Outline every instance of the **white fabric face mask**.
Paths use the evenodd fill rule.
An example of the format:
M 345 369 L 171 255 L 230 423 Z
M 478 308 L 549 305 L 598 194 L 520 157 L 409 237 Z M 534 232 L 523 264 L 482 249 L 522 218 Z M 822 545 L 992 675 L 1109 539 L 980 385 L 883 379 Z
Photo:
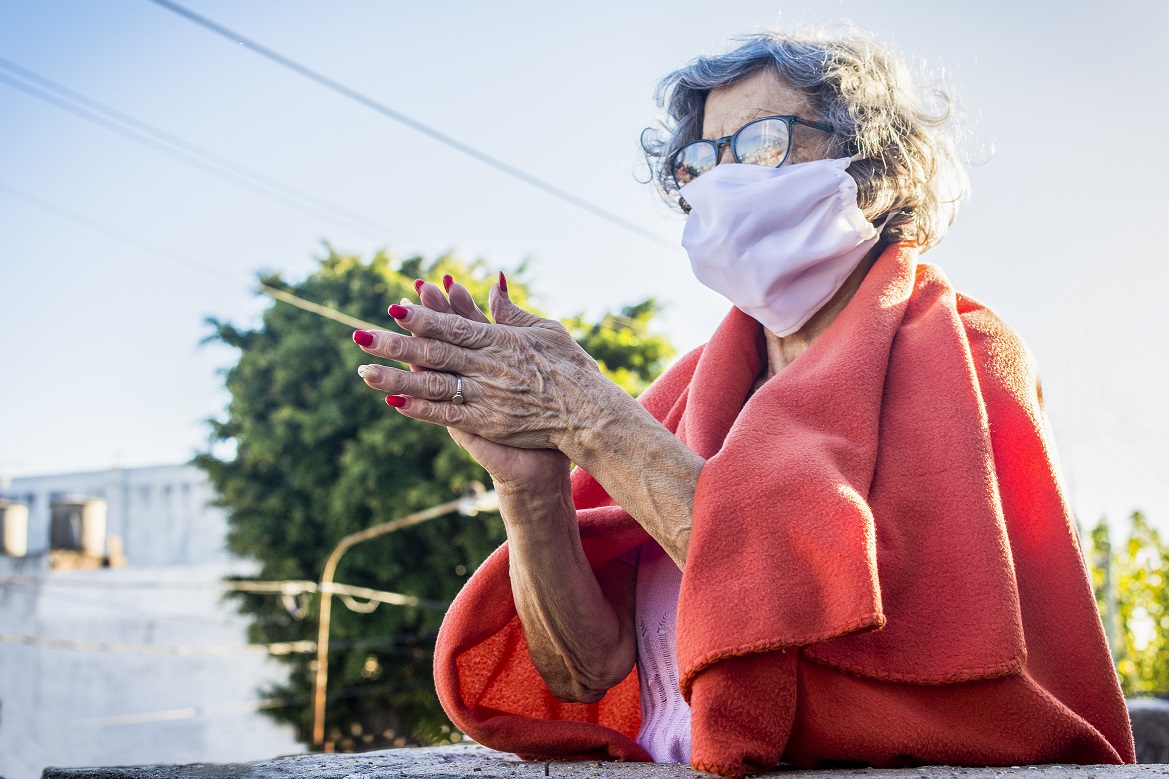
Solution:
M 846 171 L 851 158 L 814 160 L 775 168 L 748 164 L 721 164 L 682 187 L 680 193 L 691 208 L 682 239 L 696 278 L 777 335 L 786 336 L 798 331 L 838 290 L 879 238 L 879 230 L 869 223 L 858 206 L 856 183 Z

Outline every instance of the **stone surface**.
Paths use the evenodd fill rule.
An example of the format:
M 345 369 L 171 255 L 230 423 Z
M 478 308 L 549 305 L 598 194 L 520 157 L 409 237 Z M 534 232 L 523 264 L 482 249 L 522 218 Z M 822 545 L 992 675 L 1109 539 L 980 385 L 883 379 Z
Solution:
M 45 769 L 44 779 L 258 779 L 529 779 L 547 776 L 562 779 L 614 779 L 629 777 L 636 779 L 677 779 L 706 776 L 677 763 L 668 765 L 588 761 L 578 762 L 531 762 L 475 745 L 455 745 L 447 747 L 398 749 L 356 754 L 334 755 L 315 754 L 293 756 L 246 764 L 201 764 L 128 767 Z M 1169 777 L 1169 764 L 1119 766 L 1078 766 L 1056 765 L 979 768 L 936 766 L 900 769 L 841 769 L 817 771 L 779 771 L 757 776 L 783 777 L 787 779 L 852 779 L 857 776 L 872 779 L 1107 779 Z

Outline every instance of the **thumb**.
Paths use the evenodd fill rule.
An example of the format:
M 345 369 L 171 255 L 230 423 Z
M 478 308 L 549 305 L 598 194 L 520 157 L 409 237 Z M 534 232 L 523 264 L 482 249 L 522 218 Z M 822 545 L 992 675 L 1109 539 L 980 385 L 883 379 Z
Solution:
M 502 273 L 500 273 L 501 282 L 492 286 L 489 295 L 489 307 L 493 318 L 496 324 L 520 327 L 532 327 L 544 321 L 543 319 L 521 308 L 510 299 Z
M 479 437 L 471 433 L 451 427 L 447 427 L 447 431 L 450 436 L 459 447 L 465 450 L 476 441 Z

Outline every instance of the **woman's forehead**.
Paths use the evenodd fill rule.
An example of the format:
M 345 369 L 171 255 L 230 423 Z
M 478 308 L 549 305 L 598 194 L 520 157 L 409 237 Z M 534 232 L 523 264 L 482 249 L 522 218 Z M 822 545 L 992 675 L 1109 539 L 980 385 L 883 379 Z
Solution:
M 732 134 L 744 124 L 754 119 L 771 115 L 797 115 L 807 118 L 816 118 L 809 115 L 809 106 L 806 97 L 798 90 L 788 85 L 771 69 L 765 69 L 741 79 L 727 86 L 712 90 L 706 98 L 703 114 L 703 138 L 714 139 Z

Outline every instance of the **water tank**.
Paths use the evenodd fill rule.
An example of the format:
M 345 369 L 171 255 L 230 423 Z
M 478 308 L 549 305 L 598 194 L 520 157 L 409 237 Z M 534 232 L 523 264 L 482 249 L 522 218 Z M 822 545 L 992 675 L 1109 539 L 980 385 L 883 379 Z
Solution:
M 106 504 L 104 500 L 79 497 L 65 497 L 54 500 L 51 504 L 50 549 L 75 551 L 91 557 L 103 557 L 105 553 L 106 513 Z
M 24 557 L 27 553 L 28 523 L 28 506 L 20 503 L 0 500 L 0 552 L 6 555 L 17 557 Z

